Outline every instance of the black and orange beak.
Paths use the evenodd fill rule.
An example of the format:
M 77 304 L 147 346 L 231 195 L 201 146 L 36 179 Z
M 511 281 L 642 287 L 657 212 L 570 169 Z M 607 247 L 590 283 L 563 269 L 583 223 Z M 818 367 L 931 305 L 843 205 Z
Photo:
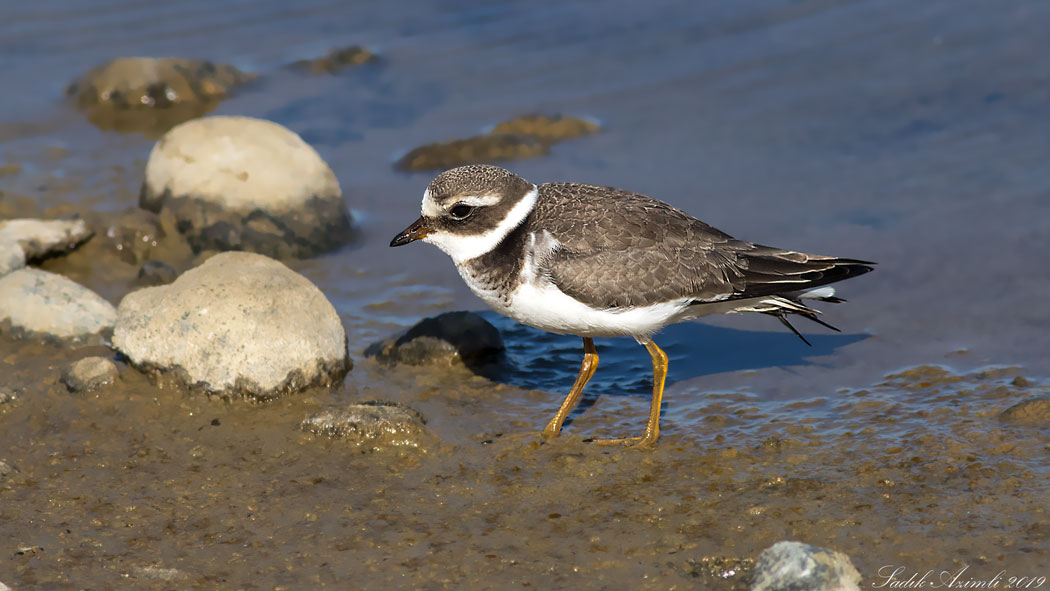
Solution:
M 426 225 L 424 218 L 420 217 L 408 227 L 397 235 L 393 239 L 390 243 L 391 247 L 401 246 L 426 237 L 430 230 Z

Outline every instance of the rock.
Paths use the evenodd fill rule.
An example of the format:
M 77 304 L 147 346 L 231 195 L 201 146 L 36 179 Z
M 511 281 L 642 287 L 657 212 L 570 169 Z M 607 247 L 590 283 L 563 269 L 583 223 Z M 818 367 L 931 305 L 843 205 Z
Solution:
M 6 404 L 13 401 L 17 399 L 17 393 L 13 390 L 6 387 L 0 387 L 0 405 Z
M 0 482 L 2 482 L 13 470 L 12 466 L 5 461 L 0 459 Z
M 243 395 L 262 400 L 315 385 L 329 385 L 339 382 L 350 368 L 345 331 L 335 310 L 316 286 L 279 262 L 257 254 L 236 252 L 219 254 L 180 276 L 170 285 L 145 288 L 128 294 L 119 305 L 112 343 L 133 365 L 154 374 L 168 374 L 185 386 L 201 388 L 210 393 Z
M 234 89 L 254 79 L 255 75 L 242 72 L 230 65 L 220 65 L 205 61 L 170 58 L 124 57 L 93 68 L 67 88 L 67 93 L 88 116 L 93 123 L 104 129 L 116 129 L 122 131 L 162 132 L 183 121 L 203 115 L 212 109 Z
M 798 542 L 783 541 L 776 543 L 762 552 L 755 563 L 752 581 L 751 591 L 794 591 L 809 590 L 834 591 L 859 591 L 860 575 L 846 555 L 835 551 Z
M 109 359 L 97 356 L 84 358 L 72 364 L 62 376 L 62 381 L 71 392 L 87 392 L 112 383 L 118 378 L 118 370 L 115 364 Z
M 27 261 L 40 259 L 46 256 L 73 249 L 94 235 L 84 220 L 58 220 L 14 219 L 0 222 L 0 275 L 24 267 Z
M 370 51 L 359 46 L 350 46 L 342 48 L 331 48 L 325 57 L 312 60 L 300 60 L 292 64 L 293 68 L 307 70 L 315 74 L 335 72 L 346 67 L 375 62 L 377 57 Z
M 151 211 L 171 211 L 180 231 L 186 235 L 195 252 L 206 250 L 247 250 L 280 258 L 313 256 L 345 244 L 351 238 L 351 219 L 335 175 L 314 149 L 293 132 L 273 122 L 245 117 L 209 117 L 183 123 L 170 131 L 156 143 L 150 154 L 140 198 L 140 206 Z
M 549 116 L 535 114 L 527 115 L 503 122 L 494 126 L 490 133 L 495 134 L 508 134 L 532 137 L 546 144 L 551 144 L 578 137 L 595 133 L 600 130 L 600 125 L 578 118 L 559 115 Z
M 391 448 L 410 448 L 427 450 L 436 443 L 436 439 L 424 426 L 426 421 L 417 411 L 399 403 L 387 401 L 368 401 L 341 407 L 332 406 L 304 420 L 300 425 L 303 430 L 319 435 L 346 440 L 348 444 L 365 452 L 373 452 Z
M 1000 414 L 1000 418 L 1005 421 L 1019 424 L 1034 425 L 1039 424 L 1046 425 L 1050 425 L 1050 395 L 1038 395 L 1026 399 L 1006 409 Z
M 442 143 L 428 144 L 415 149 L 399 159 L 396 165 L 399 169 L 410 171 L 422 171 L 448 168 L 468 164 L 479 164 L 538 157 L 549 153 L 549 145 L 528 136 L 498 134 L 478 136 Z
M 168 235 L 158 213 L 132 207 L 117 216 L 106 224 L 105 236 L 114 249 L 119 253 L 121 260 L 129 264 L 137 264 L 151 257 L 153 252 Z
M 172 283 L 177 277 L 177 273 L 175 269 L 163 262 L 150 260 L 144 263 L 139 272 L 136 284 L 141 287 L 164 285 Z
M 17 332 L 34 333 L 63 338 L 79 339 L 99 334 L 112 327 L 116 316 L 115 308 L 99 295 L 63 276 L 37 269 L 22 269 L 0 277 L 0 322 Z
M 365 352 L 365 356 L 374 357 L 382 363 L 393 365 L 402 363 L 412 365 L 426 365 L 431 364 L 450 366 L 460 363 L 473 367 L 499 361 L 505 350 L 505 346 L 498 330 L 489 322 L 477 314 L 463 311 L 445 313 L 438 316 L 424 319 L 402 334 L 370 345 Z

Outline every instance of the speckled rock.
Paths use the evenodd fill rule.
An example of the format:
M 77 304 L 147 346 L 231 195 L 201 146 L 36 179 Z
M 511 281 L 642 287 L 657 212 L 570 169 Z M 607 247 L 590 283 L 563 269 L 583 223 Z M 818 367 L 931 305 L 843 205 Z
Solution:
M 232 66 L 203 61 L 173 58 L 124 57 L 93 68 L 68 87 L 66 92 L 87 115 L 90 121 L 102 128 L 153 133 L 162 132 L 181 122 L 207 113 L 232 91 L 253 79 L 255 75 L 242 72 Z
M 471 366 L 499 361 L 505 349 L 500 333 L 491 323 L 473 312 L 459 311 L 445 313 L 438 316 L 424 319 L 402 334 L 372 344 L 365 351 L 365 356 L 374 357 L 384 364 L 435 365 L 449 366 L 461 363 Z
M 245 117 L 211 117 L 190 121 L 175 127 L 156 143 L 150 154 L 139 204 L 150 211 L 170 211 L 196 252 L 207 250 L 246 250 L 280 258 L 307 257 L 344 245 L 351 237 L 351 218 L 335 175 L 314 149 L 293 132 L 276 123 Z
M 414 149 L 399 159 L 396 165 L 399 169 L 409 171 L 420 171 L 444 169 L 467 164 L 478 164 L 539 157 L 549 153 L 549 145 L 528 136 L 504 134 L 493 134 L 425 145 Z
M 118 378 L 118 370 L 115 364 L 107 358 L 95 356 L 81 359 L 73 363 L 63 374 L 62 381 L 71 392 L 88 392 L 112 383 Z
M 243 395 L 263 400 L 313 385 L 328 385 L 339 382 L 350 368 L 345 331 L 334 308 L 316 286 L 281 263 L 253 253 L 220 253 L 180 276 L 172 285 L 145 288 L 128 294 L 120 304 L 112 343 L 137 367 L 154 374 L 168 374 L 181 384 L 214 393 Z
M 508 134 L 531 137 L 545 143 L 550 144 L 598 132 L 601 126 L 596 123 L 575 117 L 559 115 L 552 116 L 533 114 L 519 117 L 500 123 L 493 127 L 490 133 L 497 134 Z
M 1037 395 L 1026 399 L 1006 409 L 1000 414 L 1000 418 L 1005 421 L 1019 424 L 1038 425 L 1050 425 L 1050 395 Z
M 112 305 L 94 292 L 60 275 L 37 269 L 22 269 L 0 277 L 0 326 L 17 334 L 31 333 L 66 339 L 81 339 L 101 334 L 113 326 L 116 312 Z
M 752 581 L 751 591 L 797 591 L 810 590 L 833 591 L 859 591 L 860 575 L 846 555 L 835 551 L 794 541 L 781 541 L 763 551 L 755 563 Z
M 366 64 L 377 61 L 374 53 L 359 46 L 349 46 L 340 48 L 331 48 L 324 57 L 311 60 L 300 60 L 292 64 L 293 68 L 307 70 L 314 74 L 332 73 L 347 67 Z
M 59 220 L 13 219 L 0 222 L 0 276 L 24 267 L 27 261 L 40 258 L 72 249 L 90 238 L 92 234 L 84 220 Z
M 428 450 L 438 441 L 425 427 L 426 420 L 417 411 L 400 403 L 387 401 L 367 401 L 345 406 L 332 406 L 304 420 L 300 426 L 303 430 L 319 435 L 345 440 L 348 444 L 365 452 L 372 452 L 395 448 L 406 448 Z
M 0 482 L 2 482 L 13 470 L 10 464 L 3 460 L 0 460 Z

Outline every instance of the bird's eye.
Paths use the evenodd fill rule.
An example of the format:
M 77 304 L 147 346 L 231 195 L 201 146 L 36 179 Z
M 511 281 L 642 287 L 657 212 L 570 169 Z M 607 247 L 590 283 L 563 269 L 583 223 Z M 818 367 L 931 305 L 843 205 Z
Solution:
M 456 220 L 461 220 L 465 219 L 471 215 L 475 208 L 471 206 L 463 204 L 458 204 L 450 209 L 449 213 L 452 218 Z

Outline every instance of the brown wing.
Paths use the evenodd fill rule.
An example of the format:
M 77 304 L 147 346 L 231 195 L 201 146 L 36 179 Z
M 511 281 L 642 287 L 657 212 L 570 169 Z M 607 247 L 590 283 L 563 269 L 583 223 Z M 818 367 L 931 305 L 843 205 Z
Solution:
M 545 261 L 543 269 L 563 292 L 596 308 L 614 308 L 644 305 L 687 297 L 699 303 L 786 293 L 819 286 L 872 270 L 862 261 L 812 255 L 768 247 L 737 240 L 673 207 L 648 197 L 604 187 L 554 183 L 540 186 L 540 199 L 532 219 L 533 228 L 547 230 L 560 245 Z

